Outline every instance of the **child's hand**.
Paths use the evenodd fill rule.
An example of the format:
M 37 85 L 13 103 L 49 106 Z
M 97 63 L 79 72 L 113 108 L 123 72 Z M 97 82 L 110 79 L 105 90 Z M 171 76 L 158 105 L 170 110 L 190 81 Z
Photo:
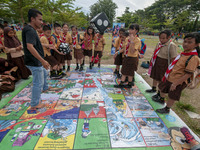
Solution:
M 0 83 L 4 84 L 11 84 L 11 82 L 3 81 L 3 82 Z
M 10 73 L 10 71 L 6 71 L 3 73 L 9 75 Z
M 52 44 L 49 44 L 48 48 L 49 46 L 49 49 L 54 49 L 56 47 Z
M 64 53 L 60 52 L 58 53 L 61 55 L 66 55 Z
M 9 78 L 13 81 L 16 79 L 12 76 L 9 76 Z
M 116 52 L 113 57 L 115 59 L 118 54 L 118 52 Z
M 170 88 L 170 91 L 174 91 L 176 89 L 177 85 L 173 83 Z

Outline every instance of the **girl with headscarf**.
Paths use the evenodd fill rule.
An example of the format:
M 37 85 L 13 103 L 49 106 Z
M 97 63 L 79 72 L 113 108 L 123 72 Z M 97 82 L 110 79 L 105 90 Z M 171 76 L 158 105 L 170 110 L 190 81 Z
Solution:
M 5 50 L 7 54 L 7 58 L 8 60 L 13 62 L 14 64 L 14 65 L 18 66 L 18 69 L 22 79 L 27 79 L 31 73 L 29 69 L 25 66 L 24 61 L 24 55 L 23 48 L 20 41 L 19 40 L 15 35 L 13 29 L 9 27 L 5 27 L 7 28 L 4 28 L 4 42 Z

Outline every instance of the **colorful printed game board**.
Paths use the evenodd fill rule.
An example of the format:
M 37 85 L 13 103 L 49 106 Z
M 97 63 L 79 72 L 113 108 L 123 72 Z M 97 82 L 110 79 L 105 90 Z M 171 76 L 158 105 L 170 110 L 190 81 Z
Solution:
M 166 115 L 156 114 L 155 109 L 164 107 L 150 100 L 152 95 L 144 92 L 150 86 L 136 72 L 135 79 L 135 85 L 130 89 L 122 89 L 112 87 L 120 81 L 113 73 L 114 66 L 104 66 L 100 68 L 94 67 L 92 70 L 86 67 L 82 72 L 75 71 L 73 66 L 71 71 L 64 78 L 57 80 L 52 80 L 48 79 L 48 83 L 51 88 L 51 91 L 42 92 L 41 101 L 46 107 L 35 110 L 30 110 L 31 91 L 32 87 L 31 83 L 28 85 L 7 102 L 3 99 L 0 109 L 0 149 L 5 150 L 15 149 L 24 150 L 45 150 L 56 149 L 60 150 L 69 149 L 78 149 L 82 150 L 95 149 L 101 149 L 108 150 L 113 149 L 120 150 L 124 149 L 133 150 L 173 150 L 191 149 L 191 145 L 187 143 L 184 136 L 180 130 L 184 127 L 188 128 L 194 137 L 194 141 L 199 144 L 200 140 L 173 111 Z

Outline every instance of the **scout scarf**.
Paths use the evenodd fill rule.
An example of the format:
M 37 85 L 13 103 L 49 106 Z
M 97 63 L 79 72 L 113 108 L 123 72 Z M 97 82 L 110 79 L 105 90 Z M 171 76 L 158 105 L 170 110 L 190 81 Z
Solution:
M 76 42 L 77 34 L 74 36 L 72 36 L 73 42 L 73 47 L 76 47 Z
M 130 45 L 130 40 L 128 38 L 128 43 L 126 47 L 125 55 L 127 56 L 129 47 Z
M 173 68 L 178 61 L 180 59 L 181 55 L 189 56 L 190 55 L 197 55 L 198 56 L 197 50 L 195 50 L 189 53 L 185 53 L 183 52 L 176 57 L 173 61 L 168 67 L 167 71 L 166 71 L 164 76 L 162 80 L 164 82 L 165 82 Z

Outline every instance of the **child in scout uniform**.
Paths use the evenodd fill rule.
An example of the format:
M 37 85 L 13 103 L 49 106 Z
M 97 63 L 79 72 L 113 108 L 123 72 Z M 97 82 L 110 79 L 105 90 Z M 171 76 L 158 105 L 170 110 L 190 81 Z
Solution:
M 87 30 L 84 35 L 84 47 L 85 45 L 84 53 L 84 57 L 83 64 L 84 66 L 85 56 L 88 56 L 89 58 L 90 65 L 90 69 L 92 69 L 92 64 L 91 59 L 92 57 L 93 45 L 92 41 L 95 40 L 95 34 L 94 30 L 92 26 L 89 26 L 87 29 Z
M 54 44 L 56 49 L 58 49 L 60 45 L 63 41 L 61 35 L 61 25 L 57 23 L 55 23 L 54 26 L 54 31 L 55 31 L 52 35 L 52 37 L 51 37 L 54 42 L 55 40 Z M 56 59 L 59 64 L 60 71 L 59 69 L 58 73 L 59 75 L 63 75 L 63 76 L 67 74 L 63 73 L 62 69 L 64 62 L 65 64 L 65 57 L 63 53 L 62 55 L 55 51 L 53 51 L 53 55 Z
M 125 29 L 124 28 L 120 28 L 119 32 L 119 36 L 115 41 L 114 47 L 116 48 L 115 52 L 116 52 L 122 49 L 122 46 L 124 41 L 122 41 L 122 35 L 125 31 Z M 121 76 L 119 72 L 120 72 L 120 65 L 122 65 L 122 53 L 118 54 L 120 55 L 117 55 L 114 61 L 115 66 L 116 64 L 116 70 L 115 68 L 114 74 L 116 74 L 119 79 Z
M 125 87 L 127 88 L 131 88 L 133 84 L 132 81 L 133 81 L 134 73 L 137 69 L 138 63 L 138 57 L 139 51 L 141 48 L 141 41 L 137 36 L 136 34 L 139 32 L 139 25 L 137 24 L 133 24 L 129 26 L 129 36 L 126 38 L 125 45 L 124 49 L 117 52 L 117 53 L 124 52 L 124 56 L 122 66 L 121 72 L 122 74 L 121 83 L 119 85 L 115 85 L 114 87 L 121 88 Z M 128 75 L 128 84 L 126 85 L 124 85 L 125 80 Z
M 1 23 L 0 25 L 0 53 L 4 53 L 4 48 L 5 50 L 4 43 L 4 27 Z
M 71 34 L 68 33 L 69 26 L 68 28 L 68 26 L 65 22 L 62 26 L 63 31 L 62 35 L 63 43 L 66 43 L 70 45 L 70 49 L 72 49 L 72 39 Z M 67 66 L 68 64 L 67 71 L 70 71 L 70 67 L 72 58 L 72 52 L 69 53 L 65 55 L 65 60 L 67 60 Z M 65 64 L 63 64 L 63 70 L 65 70 Z
M 83 38 L 82 36 L 78 34 L 77 28 L 76 26 L 72 26 L 71 28 L 72 32 L 72 40 L 74 52 L 74 58 L 76 59 L 76 63 L 77 65 L 75 69 L 76 70 L 82 71 L 83 69 L 83 64 L 81 64 L 83 57 L 84 57 L 83 52 L 81 48 L 81 43 L 82 45 L 81 39 L 83 39 Z M 80 65 L 80 70 L 79 67 L 79 63 Z
M 151 93 L 156 92 L 156 89 L 157 85 L 161 82 L 164 75 L 168 67 L 168 66 L 174 59 L 177 55 L 176 45 L 172 42 L 170 41 L 171 37 L 171 33 L 169 30 L 165 30 L 161 32 L 160 33 L 159 38 L 159 42 L 156 47 L 152 58 L 151 59 L 149 70 L 150 77 L 153 79 L 153 84 L 152 89 L 145 90 L 147 91 L 145 92 Z M 158 93 L 151 98 L 154 99 L 159 96 L 160 96 L 160 92 L 158 90 Z
M 106 43 L 105 42 L 105 38 L 103 36 L 104 33 L 97 33 L 96 36 L 95 41 L 94 56 L 93 63 L 94 65 L 94 61 L 98 53 L 99 58 L 98 65 L 99 68 L 100 66 L 101 60 L 102 54 L 103 56 L 104 47 Z
M 166 107 L 159 109 L 156 110 L 157 112 L 162 114 L 171 112 L 170 111 L 170 107 L 171 108 L 175 101 L 179 101 L 181 94 L 182 90 L 185 89 L 188 83 L 188 79 L 192 77 L 193 74 L 199 65 L 199 56 L 198 58 L 199 53 L 199 49 L 200 37 L 199 33 L 192 33 L 188 34 L 184 37 L 183 46 L 184 51 L 176 57 L 173 61 L 169 66 L 164 76 L 162 81 L 159 85 L 160 92 L 160 97 L 157 97 L 156 102 L 163 103 L 164 105 L 164 99 L 165 93 L 169 93 L 168 94 L 169 99 L 168 99 Z
M 51 39 L 51 28 L 49 26 L 45 25 L 43 26 L 44 36 L 41 37 L 40 40 L 43 47 L 44 53 L 44 59 L 49 63 L 51 67 L 50 68 L 50 78 L 54 79 L 61 78 L 62 76 L 58 74 L 60 69 L 58 65 L 59 65 L 58 61 L 56 60 L 54 56 L 52 56 L 51 51 L 52 50 L 53 50 L 62 55 L 62 53 L 57 50 L 53 44 L 53 41 Z

